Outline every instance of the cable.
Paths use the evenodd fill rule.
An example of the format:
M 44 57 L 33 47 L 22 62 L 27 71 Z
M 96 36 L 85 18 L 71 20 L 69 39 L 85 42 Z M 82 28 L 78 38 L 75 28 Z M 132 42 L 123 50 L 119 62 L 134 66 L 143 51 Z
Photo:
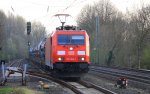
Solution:
M 46 16 L 53 15 L 59 12 L 63 12 L 65 11 L 74 5 L 78 0 L 74 0 L 66 8 L 65 6 L 51 6 L 47 4 L 41 4 L 41 3 L 37 3 L 37 2 L 31 2 L 31 1 L 23 1 L 23 2 L 28 3 L 29 2 L 29 4 L 33 4 L 39 6 L 40 4 L 41 6 L 49 6 L 46 8 L 47 13 L 49 12 L 50 7 L 65 7 L 64 9 L 60 9 L 56 11 L 49 14 L 47 14 L 43 16 L 34 19 L 35 20 L 35 19 L 45 18 Z M 13 12 L 15 12 L 14 8 L 12 4 L 13 3 L 12 0 L 11 0 L 10 4 L 11 4 L 11 9 Z M 81 2 L 83 2 L 82 0 Z M 83 1 L 86 1 L 86 0 Z M 56 1 L 56 0 L 55 0 Z M 69 1 L 69 0 L 68 0 Z M 22 1 L 21 1 L 22 2 Z M 60 2 L 60 1 L 59 1 Z
M 74 0 L 71 4 L 64 9 L 63 12 L 72 6 L 77 0 Z
M 74 0 L 71 4 L 68 4 L 70 5 L 66 7 L 66 8 L 58 10 L 55 12 L 51 13 L 52 17 L 51 15 L 52 18 L 54 14 L 56 14 L 61 11 L 63 12 L 70 8 L 75 6 L 80 3 L 80 4 L 88 0 L 83 0 L 75 4 L 75 2 L 78 0 Z M 34 19 L 34 20 L 42 18 L 46 18 L 45 17 L 50 15 L 51 14 L 47 14 L 45 15 Z M 73 5 L 74 4 L 76 5 Z
M 40 4 L 35 2 L 30 2 L 30 1 L 23 1 L 27 3 L 27 2 L 30 2 L 30 4 L 38 5 L 39 6 L 39 5 L 42 5 L 42 6 L 49 6 L 46 8 L 46 10 L 48 14 L 45 15 L 40 17 L 38 17 L 32 20 L 41 19 L 42 18 L 42 19 L 45 19 L 46 17 L 51 15 L 51 17 L 53 17 L 53 15 L 59 13 L 59 12 L 64 12 L 69 9 L 69 8 L 74 7 L 77 5 L 81 4 L 81 3 L 86 2 L 87 0 L 83 0 L 81 1 L 81 0 L 74 0 L 66 7 L 65 6 L 51 6 L 47 4 L 42 4 L 40 3 Z M 65 8 L 62 9 L 59 9 L 58 10 L 50 13 L 48 13 L 49 12 L 50 7 L 65 7 Z M 11 2 L 11 10 L 14 12 L 16 11 L 14 9 L 12 5 L 12 2 Z M 13 1 L 11 0 L 11 1 Z M 68 1 L 69 1 L 69 0 Z
M 14 8 L 11 6 L 12 11 L 14 12 Z

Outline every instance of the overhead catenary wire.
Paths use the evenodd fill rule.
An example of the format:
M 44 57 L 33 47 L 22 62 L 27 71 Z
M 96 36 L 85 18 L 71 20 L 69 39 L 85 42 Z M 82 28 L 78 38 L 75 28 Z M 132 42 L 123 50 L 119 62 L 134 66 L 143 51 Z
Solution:
M 10 7 L 13 12 L 15 12 L 13 7 L 12 4 L 12 0 L 10 0 Z
M 43 19 L 47 18 L 46 17 L 51 15 L 52 18 L 54 16 L 52 15 L 59 13 L 60 12 L 64 12 L 70 8 L 74 7 L 87 1 L 89 0 L 81 0 L 83 1 L 79 0 L 74 0 L 73 2 L 66 7 L 62 9 L 60 9 L 54 12 L 50 13 L 46 12 L 49 13 L 45 15 L 40 17 L 35 18 L 34 20 L 39 19 L 45 18 Z M 48 6 L 47 9 L 48 11 Z M 77 3 L 77 1 L 78 1 L 78 2 Z M 49 5 L 49 7 L 50 7 L 50 6 Z M 56 7 L 57 7 L 57 6 L 56 5 Z
M 39 3 L 38 1 L 36 2 L 30 1 L 26 1 L 22 0 L 24 1 L 16 1 L 18 2 L 22 2 L 20 3 L 24 2 L 25 3 L 34 5 L 38 7 L 43 6 L 47 7 L 46 8 L 46 12 L 49 13 L 50 7 L 62 7 L 62 9 L 59 9 L 54 12 L 53 12 L 49 14 L 47 14 L 43 16 L 35 18 L 34 20 L 39 19 L 47 17 L 45 16 L 54 15 L 56 13 L 63 12 L 69 9 L 70 8 L 80 4 L 87 1 L 88 0 L 74 0 L 69 4 L 68 5 L 66 8 L 65 5 L 63 4 L 60 5 L 62 6 L 54 6 L 48 5 L 52 2 L 61 3 L 65 1 L 64 0 L 60 1 L 56 0 L 52 1 L 54 0 L 50 0 L 50 3 L 49 0 L 45 3 L 41 2 L 43 3 Z M 12 10 L 13 12 L 17 12 L 16 11 L 14 7 L 14 3 L 13 5 L 14 1 L 12 0 L 10 0 L 11 11 Z M 65 2 L 71 2 L 70 1 L 70 0 L 66 1 Z M 63 8 L 64 6 L 65 8 Z
M 54 17 L 54 15 L 59 13 L 66 12 L 64 11 L 71 9 L 69 8 L 75 7 L 82 4 L 83 3 L 89 0 L 76 0 L 72 1 L 70 4 L 69 3 L 67 7 L 60 9 L 59 9 L 56 11 L 55 11 L 48 13 L 47 11 L 47 14 L 43 16 L 35 18 L 34 20 L 39 19 L 37 20 L 41 19 L 45 20 L 44 19 L 46 20 L 43 22 L 47 21 L 47 19 L 50 19 Z M 50 24 L 49 25 L 51 24 L 49 23 L 54 24 L 54 21 L 50 21 L 46 23 L 48 24 L 46 25 Z M 74 18 L 75 17 L 70 16 L 73 18 L 73 21 L 76 22 Z M 49 8 L 50 10 L 50 5 Z M 47 9 L 48 11 L 48 6 Z M 51 10 L 52 10 L 52 9 L 51 8 Z M 47 18 L 48 17 L 50 18 Z M 54 20 L 55 19 L 53 19 L 53 20 Z M 75 24 L 76 24 L 77 23 L 75 23 Z M 54 29 L 54 28 L 53 27 L 53 29 Z
M 57 5 L 59 6 L 55 5 L 49 5 L 49 3 L 46 4 L 42 3 L 35 2 L 31 1 L 26 1 L 22 0 L 24 1 L 20 1 L 20 4 L 21 6 L 23 2 L 24 5 L 27 5 L 39 7 L 46 7 L 46 11 L 48 14 L 50 7 L 66 7 L 62 5 L 61 6 Z M 13 12 L 15 12 L 15 10 L 16 4 L 12 4 L 15 2 L 13 0 L 9 0 L 11 1 L 8 3 L 10 3 L 10 7 Z M 23 9 L 23 7 L 24 6 L 22 6 L 18 9 Z M 58 1 L 57 2 L 55 1 L 57 0 L 51 2 L 55 2 L 57 3 Z M 28 8 L 26 6 L 24 8 Z M 18 0 L 17 3 L 19 2 Z M 60 1 L 59 0 L 59 2 L 60 2 Z M 15 6 L 15 7 L 14 8 L 14 6 Z M 17 9 L 17 8 L 16 7 L 16 9 Z M 19 13 L 18 12 L 18 14 L 19 14 Z
M 14 8 L 11 6 L 12 11 L 14 12 Z
M 43 19 L 47 20 L 47 17 L 52 18 L 54 14 L 63 13 L 68 10 L 72 8 L 73 7 L 80 5 L 85 2 L 89 0 L 69 0 L 64 2 L 65 3 L 67 4 L 63 4 L 63 3 L 62 1 L 65 1 L 63 0 L 61 1 L 62 4 L 61 5 L 55 5 L 57 6 L 53 5 L 50 5 L 51 2 L 54 2 L 52 0 L 50 3 L 44 4 L 45 3 L 40 3 L 37 1 L 38 2 L 28 1 L 24 1 L 22 2 L 27 3 L 28 6 L 28 2 L 31 6 L 34 5 L 32 6 L 42 7 L 42 5 L 45 9 L 45 12 L 46 14 L 42 16 L 37 17 L 31 20 L 32 21 L 39 20 L 43 20 L 41 19 L 45 20 Z M 11 3 L 15 3 L 13 2 L 10 3 L 12 8 L 11 10 L 16 14 L 16 9 L 17 11 L 16 5 L 14 10 L 14 5 Z M 55 0 L 56 4 L 58 2 L 59 3 L 61 2 L 57 0 Z M 57 11 L 52 11 L 53 9 L 52 8 L 57 9 L 55 10 Z M 55 8 L 57 7 L 58 9 Z
M 77 0 L 74 0 L 71 4 L 64 9 L 63 12 L 72 6 Z

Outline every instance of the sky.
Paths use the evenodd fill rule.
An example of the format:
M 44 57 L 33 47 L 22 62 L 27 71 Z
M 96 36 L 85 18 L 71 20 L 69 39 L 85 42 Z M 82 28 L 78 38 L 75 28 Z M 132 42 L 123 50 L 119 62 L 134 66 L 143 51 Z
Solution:
M 67 24 L 71 23 L 72 24 L 76 24 L 75 19 L 76 19 L 78 14 L 79 14 L 81 9 L 87 4 L 94 4 L 94 2 L 98 2 L 100 0 L 0 0 L 0 10 L 3 10 L 7 15 L 8 11 L 15 15 L 19 15 L 25 18 L 27 22 L 28 21 L 34 21 L 34 20 L 42 22 L 46 27 L 48 31 L 49 31 L 53 30 L 56 26 L 53 24 L 57 24 L 58 27 L 61 24 L 56 20 L 57 18 L 53 15 L 60 13 L 66 13 L 71 15 L 71 17 L 67 20 L 72 20 Z M 125 13 L 127 8 L 129 9 L 127 10 L 133 11 L 134 8 L 139 7 L 142 2 L 143 2 L 146 4 L 150 4 L 150 0 L 110 0 L 114 6 L 124 13 Z

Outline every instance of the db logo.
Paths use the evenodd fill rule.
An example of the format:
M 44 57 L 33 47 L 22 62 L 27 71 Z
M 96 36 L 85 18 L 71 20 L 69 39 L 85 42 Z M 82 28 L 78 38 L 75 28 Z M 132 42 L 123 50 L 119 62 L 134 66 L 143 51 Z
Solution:
M 74 55 L 74 51 L 69 51 L 68 54 L 70 55 Z

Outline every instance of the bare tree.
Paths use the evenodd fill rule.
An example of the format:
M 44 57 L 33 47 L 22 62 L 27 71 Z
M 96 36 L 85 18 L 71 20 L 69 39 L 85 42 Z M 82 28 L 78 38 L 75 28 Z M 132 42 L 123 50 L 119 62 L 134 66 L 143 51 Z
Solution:
M 107 59 L 107 53 L 108 55 L 109 51 L 113 51 L 114 54 L 116 52 L 112 50 L 119 50 L 121 46 L 119 46 L 122 41 L 122 33 L 124 33 L 125 27 L 125 22 L 123 18 L 122 20 L 122 14 L 113 6 L 109 0 L 100 0 L 99 2 L 94 4 L 94 6 L 88 6 L 90 5 L 85 6 L 78 17 L 78 18 L 77 22 L 79 26 L 87 31 L 90 36 L 91 43 L 91 55 L 93 55 L 92 58 L 97 59 L 95 58 L 99 58 L 99 62 L 95 62 L 98 63 L 100 62 L 104 64 L 105 62 L 106 57 Z M 100 24 L 99 25 L 100 29 L 97 34 L 96 31 L 96 17 L 98 16 L 100 20 Z M 99 44 L 98 48 L 98 52 L 92 49 L 96 47 L 94 45 L 95 37 L 98 36 L 96 44 Z M 116 54 L 117 56 L 117 53 Z
M 26 23 L 25 19 L 20 16 L 14 16 L 13 14 L 9 13 L 7 17 L 6 17 L 4 13 L 0 11 L 0 46 L 3 45 L 3 49 L 1 53 L 0 52 L 1 58 L 8 60 L 18 58 L 23 58 L 27 57 L 28 49 L 27 39 L 26 30 Z M 39 22 L 34 22 L 33 25 L 33 36 L 31 37 L 37 44 L 39 41 L 39 40 L 45 37 L 45 27 Z
M 32 25 L 32 32 L 31 36 L 32 34 L 31 38 L 31 42 L 32 46 L 37 46 L 40 41 L 46 37 L 46 31 L 44 26 L 39 22 L 33 22 Z
M 0 12 L 0 48 L 2 45 L 2 43 L 5 37 L 4 36 L 5 32 L 5 28 L 6 16 L 1 10 Z
M 135 33 L 136 37 L 135 36 L 136 41 L 137 54 L 138 68 L 142 67 L 141 66 L 141 61 L 142 53 L 146 43 L 147 43 L 147 39 L 150 31 L 150 6 L 146 6 L 145 8 L 143 5 L 142 9 L 138 10 L 136 14 L 134 15 L 132 19 L 133 19 L 133 21 L 135 24 L 135 30 L 134 30 L 136 34 Z

